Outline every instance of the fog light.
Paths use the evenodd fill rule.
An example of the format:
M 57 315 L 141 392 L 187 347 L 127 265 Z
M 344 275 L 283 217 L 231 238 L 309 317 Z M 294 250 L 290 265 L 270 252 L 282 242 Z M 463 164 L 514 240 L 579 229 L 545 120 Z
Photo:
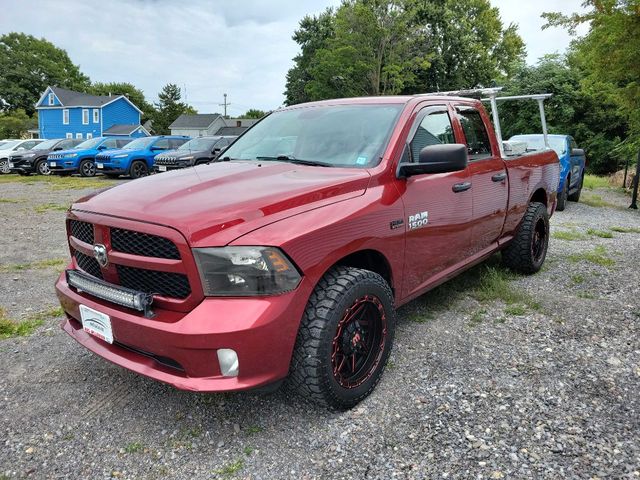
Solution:
M 237 376 L 239 371 L 239 363 L 238 359 L 237 354 L 234 350 L 230 349 L 218 349 L 217 352 L 218 359 L 222 375 L 225 376 Z

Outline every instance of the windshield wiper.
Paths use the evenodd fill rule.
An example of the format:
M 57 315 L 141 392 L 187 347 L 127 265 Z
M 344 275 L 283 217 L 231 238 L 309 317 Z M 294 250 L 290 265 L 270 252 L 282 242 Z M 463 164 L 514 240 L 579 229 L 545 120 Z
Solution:
M 304 165 L 326 167 L 332 167 L 335 165 L 325 162 L 308 160 L 298 159 L 292 156 L 286 155 L 280 155 L 275 157 L 271 156 L 259 156 L 255 158 L 258 160 L 270 160 L 285 161 L 291 163 Z

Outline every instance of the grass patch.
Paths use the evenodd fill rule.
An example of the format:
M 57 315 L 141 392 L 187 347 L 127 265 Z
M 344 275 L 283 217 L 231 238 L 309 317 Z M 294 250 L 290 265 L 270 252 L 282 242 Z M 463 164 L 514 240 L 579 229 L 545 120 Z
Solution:
M 504 309 L 504 313 L 508 315 L 515 316 L 520 316 L 526 314 L 527 310 L 526 306 L 518 304 L 514 304 L 516 305 L 509 305 Z
M 596 188 L 610 188 L 609 181 L 607 177 L 603 177 L 590 174 L 587 174 L 584 176 L 583 187 L 589 190 L 592 190 Z
M 632 227 L 623 227 L 615 226 L 610 228 L 610 230 L 615 232 L 622 233 L 640 233 L 640 228 Z
M 606 201 L 599 195 L 591 194 L 588 195 L 584 193 L 580 200 L 580 202 L 595 208 L 610 207 L 615 207 L 617 206 Z
M 247 433 L 250 434 L 256 434 L 261 432 L 264 430 L 263 427 L 257 426 L 249 426 L 247 429 Z
M 141 443 L 137 442 L 134 442 L 130 443 L 124 448 L 125 452 L 129 454 L 136 453 L 143 451 L 143 446 Z
M 572 229 L 573 230 L 556 230 L 551 234 L 552 238 L 562 240 L 570 241 L 579 240 L 583 240 L 587 238 L 583 233 L 577 231 Z
M 6 273 L 7 272 L 14 272 L 27 270 L 34 269 L 38 269 L 55 268 L 61 271 L 67 264 L 69 260 L 63 259 L 49 259 L 28 263 L 22 264 L 0 265 L 0 272 Z
M 434 315 L 433 312 L 429 311 L 418 311 L 420 312 L 415 312 L 410 314 L 408 318 L 409 318 L 409 321 L 422 324 L 434 319 Z
M 27 336 L 33 333 L 35 329 L 42 325 L 46 319 L 51 318 L 59 317 L 63 315 L 63 309 L 60 307 L 51 307 L 50 309 L 35 313 L 21 320 L 16 321 L 7 317 L 6 310 L 0 308 L 0 339 L 4 339 L 16 337 Z
M 587 231 L 588 234 L 602 238 L 613 238 L 614 234 L 609 231 L 593 229 L 594 228 L 589 228 Z
M 244 459 L 238 459 L 233 462 L 226 465 L 221 468 L 214 471 L 213 474 L 219 476 L 223 478 L 229 478 L 234 475 L 238 473 L 243 469 L 244 465 Z
M 9 204 L 14 204 L 21 203 L 21 201 L 19 200 L 3 198 L 0 198 L 0 203 Z
M 34 206 L 33 209 L 36 213 L 45 213 L 51 211 L 60 211 L 65 212 L 69 209 L 69 205 L 63 205 L 52 203 L 45 203 L 47 204 L 42 204 Z
M 592 294 L 592 293 L 584 291 L 580 292 L 579 291 L 577 295 L 579 298 L 586 299 L 595 299 L 595 295 Z
M 607 267 L 613 266 L 615 264 L 615 260 L 610 257 L 605 247 L 601 245 L 596 247 L 591 251 L 572 254 L 568 257 L 569 261 L 576 263 L 583 261 L 587 261 L 591 263 Z
M 47 186 L 52 190 L 62 190 L 85 189 L 91 188 L 96 189 L 109 187 L 117 184 L 117 181 L 102 177 L 90 178 L 51 175 L 47 176 L 37 175 L 28 176 L 10 175 L 2 175 L 0 178 L 0 184 L 18 183 L 22 184 L 33 185 L 38 184 Z
M 571 275 L 570 279 L 574 285 L 578 285 L 584 283 L 585 279 L 583 275 L 579 274 L 573 274 L 575 275 Z
M 478 325 L 482 323 L 487 312 L 486 309 L 479 309 L 474 312 L 471 316 L 469 320 L 469 326 L 473 327 Z
M 252 454 L 253 453 L 255 449 L 253 447 L 247 446 L 243 448 L 243 453 L 248 456 Z
M 539 304 L 526 292 L 514 286 L 512 282 L 517 276 L 505 269 L 488 266 L 481 276 L 479 284 L 476 289 L 472 292 L 472 296 L 479 301 L 501 301 L 508 305 L 518 304 L 522 304 L 530 307 L 536 309 L 540 308 Z

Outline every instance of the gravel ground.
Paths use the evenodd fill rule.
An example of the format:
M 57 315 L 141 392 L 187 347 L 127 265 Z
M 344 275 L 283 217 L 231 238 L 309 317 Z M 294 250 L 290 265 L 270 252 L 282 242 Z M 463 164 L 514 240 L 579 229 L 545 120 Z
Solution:
M 128 479 L 295 478 L 640 478 L 640 233 L 615 233 L 612 239 L 586 233 L 589 228 L 604 230 L 617 226 L 640 228 L 640 214 L 626 209 L 629 200 L 613 190 L 595 192 L 612 205 L 599 208 L 573 203 L 552 218 L 553 231 L 578 233 L 576 240 L 552 239 L 546 266 L 537 276 L 516 278 L 512 287 L 526 292 L 540 302 L 540 309 L 510 310 L 498 301 L 480 303 L 456 283 L 441 287 L 439 294 L 428 294 L 401 309 L 395 345 L 388 369 L 374 394 L 350 412 L 331 413 L 301 404 L 283 393 L 210 395 L 181 392 L 120 369 L 84 350 L 58 329 L 58 319 L 51 318 L 31 336 L 0 341 L 0 478 Z M 4 221 L 0 252 L 0 265 L 27 263 L 67 257 L 62 210 L 35 212 L 32 206 L 45 203 L 66 204 L 90 190 L 52 191 L 46 183 L 0 185 L 0 213 Z M 55 267 L 0 272 L 1 305 L 16 319 L 57 304 L 52 286 L 57 274 Z M 570 256 L 595 250 L 598 256 L 613 259 L 609 267 Z M 464 274 L 470 282 L 478 270 Z

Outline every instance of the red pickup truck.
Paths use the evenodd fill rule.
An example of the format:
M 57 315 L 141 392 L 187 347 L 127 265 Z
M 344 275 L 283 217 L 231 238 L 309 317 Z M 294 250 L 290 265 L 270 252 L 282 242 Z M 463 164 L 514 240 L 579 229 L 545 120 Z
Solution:
M 74 202 L 66 220 L 72 261 L 55 286 L 66 315 L 62 328 L 86 348 L 122 367 L 185 390 L 216 392 L 270 387 L 283 381 L 307 398 L 333 408 L 350 408 L 369 394 L 379 380 L 392 347 L 396 318 L 395 309 L 500 250 L 506 266 L 525 273 L 537 272 L 544 261 L 549 239 L 549 218 L 555 208 L 559 171 L 558 156 L 551 150 L 503 158 L 488 116 L 479 100 L 429 95 L 346 99 L 310 103 L 277 110 L 258 123 L 227 148 L 223 161 L 129 182 Z

